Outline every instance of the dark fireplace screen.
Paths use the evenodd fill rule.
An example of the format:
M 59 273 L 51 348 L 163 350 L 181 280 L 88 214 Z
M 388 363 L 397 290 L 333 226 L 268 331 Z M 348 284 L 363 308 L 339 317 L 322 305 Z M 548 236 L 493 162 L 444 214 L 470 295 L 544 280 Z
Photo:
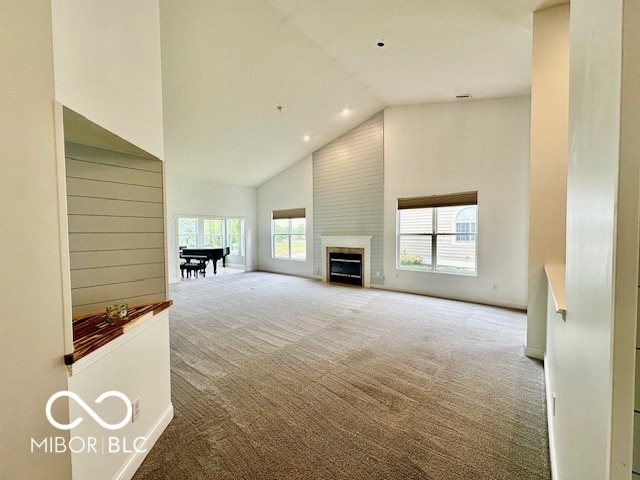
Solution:
M 363 286 L 362 254 L 356 253 L 329 252 L 329 280 L 328 281 Z

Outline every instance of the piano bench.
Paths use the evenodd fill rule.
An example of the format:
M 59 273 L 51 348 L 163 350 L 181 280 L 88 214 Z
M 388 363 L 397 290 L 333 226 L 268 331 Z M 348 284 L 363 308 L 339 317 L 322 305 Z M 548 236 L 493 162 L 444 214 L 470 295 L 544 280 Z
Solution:
M 187 273 L 187 277 L 191 277 L 192 273 L 197 279 L 198 275 L 198 272 L 202 270 L 202 265 L 198 263 L 181 263 L 180 266 L 181 275 L 184 279 L 185 270 Z

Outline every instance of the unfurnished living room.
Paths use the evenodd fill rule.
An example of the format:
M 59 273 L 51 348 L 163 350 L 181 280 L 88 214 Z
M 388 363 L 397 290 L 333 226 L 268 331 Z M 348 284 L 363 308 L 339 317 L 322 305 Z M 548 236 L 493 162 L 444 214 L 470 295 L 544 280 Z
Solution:
M 637 392 L 640 176 L 640 3 L 633 0 L 402 0 L 394 2 L 355 0 L 6 0 L 0 18 L 2 155 L 0 217 L 7 239 L 2 255 L 3 380 L 0 387 L 0 479 L 109 479 L 640 479 L 640 396 Z

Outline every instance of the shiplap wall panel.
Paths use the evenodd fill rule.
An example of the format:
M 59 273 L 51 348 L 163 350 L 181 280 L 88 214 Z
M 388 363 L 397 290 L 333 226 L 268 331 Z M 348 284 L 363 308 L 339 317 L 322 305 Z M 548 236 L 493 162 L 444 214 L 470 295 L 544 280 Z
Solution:
M 633 427 L 634 435 L 634 445 L 640 445 L 640 413 L 634 411 L 634 429 Z M 640 473 L 640 449 L 634 447 L 633 454 L 633 465 L 632 470 L 636 473 Z
M 71 281 L 75 288 L 82 288 L 103 285 L 120 284 L 135 281 L 163 278 L 164 274 L 164 265 L 161 263 L 153 264 L 131 265 L 74 270 L 71 273 Z
M 326 203 L 334 202 L 334 203 L 343 201 L 345 197 L 350 197 L 351 200 L 355 193 L 361 195 L 368 195 L 377 194 L 378 189 L 370 186 L 363 187 L 361 186 L 352 188 L 337 187 L 334 192 L 330 194 L 326 193 L 320 194 L 317 197 L 322 203 L 321 207 L 324 207 Z M 362 203 L 366 203 L 366 201 Z
M 71 149 L 67 148 L 65 153 L 67 159 L 75 159 L 102 165 L 118 166 L 128 169 L 135 169 L 162 174 L 162 166 L 161 162 L 133 155 L 106 149 L 93 147 L 69 142 L 66 142 L 65 146 L 71 146 Z
M 155 278 L 136 281 L 132 281 L 108 285 L 100 285 L 89 287 L 82 287 L 72 288 L 72 293 L 78 306 L 94 303 L 102 302 L 109 303 L 117 302 L 126 297 L 133 297 L 145 295 L 156 292 L 164 292 L 164 278 Z
M 633 480 L 640 480 L 640 277 L 638 280 L 639 295 L 637 295 L 637 300 L 636 319 L 637 323 L 635 365 L 635 387 L 634 410 L 634 430 L 633 453 Z M 640 276 L 640 267 L 638 270 Z
M 164 229 L 164 218 L 158 218 L 122 217 L 81 215 L 71 215 L 69 218 L 69 229 L 74 232 L 79 233 L 108 233 L 120 230 L 133 233 L 163 233 Z
M 160 161 L 92 147 L 66 143 L 67 197 L 73 316 L 102 311 L 107 304 L 123 302 L 133 304 L 166 300 L 164 219 L 162 165 Z
M 66 164 L 68 178 L 78 178 L 106 182 L 115 184 L 141 185 L 159 188 L 162 188 L 162 173 L 150 172 L 142 170 L 102 164 L 69 158 L 67 156 Z
M 369 235 L 373 237 L 371 241 L 371 283 L 378 284 L 383 283 L 383 198 L 384 191 L 383 130 L 383 111 L 379 113 L 313 154 L 314 216 L 314 270 L 318 275 L 321 270 L 321 235 Z
M 94 251 L 132 249 L 161 248 L 164 244 L 164 234 L 160 233 L 99 233 L 69 233 L 70 247 L 70 251 L 74 252 L 81 251 Z
M 92 197 L 110 199 L 138 201 L 147 202 L 162 203 L 163 199 L 163 189 L 160 187 L 148 188 L 148 186 L 129 185 L 122 183 L 115 185 L 111 183 L 101 181 L 76 178 L 68 178 L 67 183 L 67 191 L 68 195 L 83 197 Z
M 637 326 L 636 340 L 635 371 L 635 387 L 634 410 L 634 430 L 633 453 L 633 480 L 640 480 L 640 277 L 638 279 L 638 288 L 636 316 Z M 640 276 L 640 267 L 638 270 L 638 275 Z
M 636 349 L 636 354 L 635 356 L 636 360 L 635 381 L 635 393 L 634 410 L 640 414 L 640 350 Z
M 378 135 L 378 129 L 376 125 L 371 128 L 360 129 L 353 135 L 346 135 L 338 139 L 339 144 L 330 144 L 322 148 L 319 152 L 326 157 L 331 157 L 334 162 L 340 162 L 342 159 L 356 155 L 360 155 L 364 153 L 376 155 L 380 153 L 375 145 L 368 143 L 372 137 Z M 348 149 L 343 146 L 347 143 L 349 144 Z
M 81 252 L 72 252 L 70 256 L 71 270 L 89 269 L 113 266 L 140 265 L 153 263 L 164 264 L 164 248 L 145 248 L 147 249 L 123 250 L 91 251 Z
M 132 216 L 137 217 L 163 218 L 163 207 L 162 203 L 141 202 L 87 197 L 68 196 L 68 215 L 75 215 L 115 216 L 122 217 Z

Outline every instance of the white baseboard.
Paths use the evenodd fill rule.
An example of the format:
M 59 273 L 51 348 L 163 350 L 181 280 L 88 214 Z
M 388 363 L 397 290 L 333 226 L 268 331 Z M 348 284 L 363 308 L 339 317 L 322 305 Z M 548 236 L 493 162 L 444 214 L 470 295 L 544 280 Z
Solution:
M 147 433 L 146 435 L 145 452 L 134 452 L 122 466 L 113 478 L 113 480 L 130 480 L 134 475 L 150 451 L 173 418 L 174 414 L 172 403 L 170 404 Z
M 544 360 L 545 355 L 545 351 L 540 349 L 525 346 L 524 352 L 527 357 L 536 359 L 540 360 Z
M 550 384 L 550 374 L 546 365 L 544 369 L 545 373 L 545 385 L 546 395 L 547 417 L 549 445 L 551 476 L 551 480 L 558 480 L 557 461 L 556 456 L 554 434 L 554 418 L 552 409 L 553 402 L 551 385 Z

